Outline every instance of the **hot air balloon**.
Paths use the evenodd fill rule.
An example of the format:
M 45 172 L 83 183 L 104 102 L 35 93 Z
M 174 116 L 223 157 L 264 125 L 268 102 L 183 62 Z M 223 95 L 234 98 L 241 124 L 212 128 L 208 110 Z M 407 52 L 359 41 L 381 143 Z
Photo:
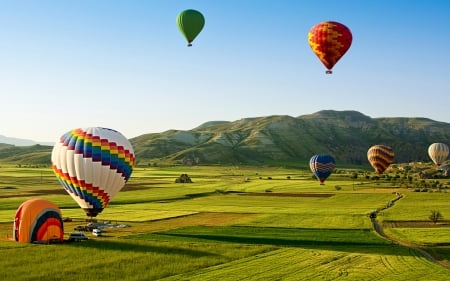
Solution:
M 20 205 L 16 212 L 13 229 L 13 234 L 14 240 L 22 243 L 43 242 L 49 243 L 54 241 L 61 242 L 64 240 L 63 222 L 60 210 L 55 204 L 47 200 L 37 198 L 33 198 L 26 201 Z
M 446 144 L 442 143 L 434 143 L 429 146 L 428 151 L 429 156 L 434 163 L 438 167 L 447 160 L 447 158 L 449 154 L 449 148 Z
M 375 170 L 378 174 L 382 174 L 389 166 L 393 161 L 394 156 L 394 152 L 392 148 L 388 146 L 384 145 L 375 145 L 371 147 L 370 147 L 367 153 L 367 156 L 369 161 L 371 165 Z
M 312 50 L 319 59 L 325 66 L 327 69 L 326 73 L 331 74 L 334 66 L 350 48 L 352 41 L 352 34 L 349 28 L 340 23 L 332 21 L 325 21 L 313 26 L 308 33 L 308 41 Z
M 318 154 L 313 156 L 312 156 L 310 160 L 310 168 L 313 173 L 320 182 L 321 185 L 323 185 L 325 180 L 326 180 L 333 171 L 335 167 L 335 160 L 332 156 L 324 154 Z
M 180 31 L 186 39 L 189 47 L 192 46 L 193 41 L 202 30 L 204 26 L 205 22 L 204 16 L 198 11 L 192 9 L 188 9 L 183 11 L 178 14 L 176 21 L 178 27 Z
M 123 187 L 130 177 L 135 161 L 134 151 L 129 141 L 120 133 L 111 129 L 99 127 L 91 127 L 87 128 L 80 128 L 72 130 L 61 136 L 53 148 L 51 156 L 52 166 L 57 178 L 64 188 L 85 212 L 89 217 L 94 217 L 104 209 L 112 199 Z

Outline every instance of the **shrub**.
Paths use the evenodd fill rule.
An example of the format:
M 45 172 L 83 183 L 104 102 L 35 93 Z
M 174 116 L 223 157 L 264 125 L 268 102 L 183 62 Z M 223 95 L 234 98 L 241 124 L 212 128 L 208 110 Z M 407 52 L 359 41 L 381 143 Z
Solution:
M 430 220 L 434 222 L 434 224 L 438 223 L 436 222 L 443 219 L 443 215 L 441 214 L 439 210 L 432 210 L 430 215 L 429 218 Z

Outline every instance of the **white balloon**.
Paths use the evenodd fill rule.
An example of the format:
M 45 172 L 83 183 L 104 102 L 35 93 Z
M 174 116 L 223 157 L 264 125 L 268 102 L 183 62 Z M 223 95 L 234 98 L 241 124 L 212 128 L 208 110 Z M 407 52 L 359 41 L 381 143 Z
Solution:
M 95 216 L 103 210 L 117 193 L 122 189 L 131 175 L 135 160 L 134 151 L 130 142 L 120 133 L 114 130 L 100 127 L 90 127 L 88 128 L 80 128 L 72 130 L 63 135 L 54 146 L 52 151 L 51 158 L 53 169 L 59 181 L 65 189 L 85 212 L 91 217 Z
M 429 146 L 428 150 L 428 154 L 432 161 L 438 166 L 439 166 L 444 162 L 446 161 L 449 154 L 449 148 L 446 144 L 442 143 L 434 143 Z

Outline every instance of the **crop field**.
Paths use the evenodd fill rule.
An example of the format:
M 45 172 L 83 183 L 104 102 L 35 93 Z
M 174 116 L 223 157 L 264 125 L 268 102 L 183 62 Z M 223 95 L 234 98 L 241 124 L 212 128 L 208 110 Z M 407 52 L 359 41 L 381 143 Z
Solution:
M 73 243 L 47 244 L 26 244 L 13 241 L 12 234 L 15 213 L 20 204 L 31 198 L 43 198 L 51 201 L 59 207 L 65 220 L 64 227 L 66 239 L 76 226 L 83 226 L 91 221 L 59 184 L 50 167 L 34 168 L 2 164 L 0 171 L 0 280 L 257 280 L 449 280 L 450 270 L 450 192 L 415 192 L 386 181 L 352 180 L 347 173 L 332 174 L 322 186 L 313 179 L 309 170 L 267 167 L 207 166 L 137 167 L 127 184 L 95 220 L 105 224 L 104 235 L 97 238 L 87 231 L 88 241 Z M 369 215 L 373 210 L 378 210 L 377 218 L 387 237 L 378 234 Z M 428 218 L 431 210 L 439 210 L 445 219 L 434 224 Z M 188 174 L 193 183 L 175 183 L 175 179 L 182 174 Z M 432 255 L 427 257 L 421 249 Z

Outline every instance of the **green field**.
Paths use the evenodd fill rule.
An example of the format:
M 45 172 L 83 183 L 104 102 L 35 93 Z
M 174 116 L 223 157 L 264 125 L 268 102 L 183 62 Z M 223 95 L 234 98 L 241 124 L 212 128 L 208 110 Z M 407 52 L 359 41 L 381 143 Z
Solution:
M 73 220 L 64 224 L 67 237 L 75 226 L 88 223 L 85 214 L 64 191 L 49 168 L 18 167 L 4 164 L 0 166 L 0 264 L 0 280 L 335 280 L 448 280 L 450 255 L 450 226 L 444 222 L 429 226 L 419 225 L 384 228 L 385 233 L 406 243 L 423 247 L 445 266 L 435 263 L 413 248 L 399 245 L 376 234 L 368 214 L 373 210 L 380 210 L 378 221 L 427 221 L 431 210 L 439 210 L 446 220 L 450 218 L 450 194 L 446 192 L 414 192 L 410 189 L 398 187 L 387 181 L 351 180 L 347 173 L 334 174 L 322 185 L 312 178 L 310 171 L 281 168 L 265 167 L 213 166 L 136 168 L 129 182 L 96 219 L 123 227 L 106 228 L 104 237 L 95 237 L 88 233 L 90 240 L 85 242 L 45 245 L 21 244 L 11 240 L 14 215 L 19 205 L 27 199 L 38 197 L 48 199 L 59 206 L 64 217 Z M 174 179 L 186 172 L 194 183 L 177 184 Z M 404 196 L 391 207 L 384 209 L 389 202 L 397 198 L 396 191 Z

